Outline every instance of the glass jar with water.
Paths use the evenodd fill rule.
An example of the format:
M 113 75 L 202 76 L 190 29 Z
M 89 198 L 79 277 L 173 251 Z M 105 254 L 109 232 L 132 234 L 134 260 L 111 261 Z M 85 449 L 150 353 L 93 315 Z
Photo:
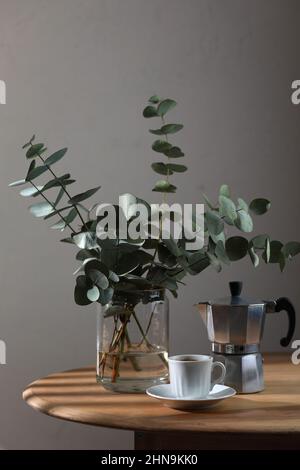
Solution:
M 152 289 L 150 290 L 138 290 L 116 291 L 111 302 L 99 308 L 97 316 L 97 381 L 107 389 L 124 393 L 143 393 L 149 386 L 168 382 L 168 327 L 169 303 L 164 289 Z

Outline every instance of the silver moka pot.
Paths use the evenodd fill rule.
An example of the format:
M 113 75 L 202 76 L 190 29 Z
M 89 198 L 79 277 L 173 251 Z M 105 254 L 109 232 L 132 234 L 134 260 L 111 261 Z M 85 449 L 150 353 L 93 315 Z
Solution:
M 231 296 L 207 302 L 202 302 L 197 305 L 208 332 L 208 337 L 212 346 L 212 350 L 215 360 L 223 362 L 226 368 L 225 384 L 232 387 L 239 393 L 255 393 L 264 389 L 263 360 L 260 350 L 260 345 L 263 333 L 266 314 L 279 312 L 283 310 L 287 312 L 289 320 L 288 333 L 280 342 L 283 347 L 288 346 L 293 336 L 295 328 L 295 310 L 291 302 L 287 298 L 282 297 L 275 301 L 267 301 L 255 300 L 241 297 L 242 282 L 229 282 Z

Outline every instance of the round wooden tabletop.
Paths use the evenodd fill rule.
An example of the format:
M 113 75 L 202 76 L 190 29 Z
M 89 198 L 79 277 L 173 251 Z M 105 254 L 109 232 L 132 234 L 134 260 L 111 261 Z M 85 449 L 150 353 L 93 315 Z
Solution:
M 194 412 L 178 411 L 165 407 L 158 401 L 142 394 L 118 394 L 109 392 L 95 382 L 95 367 L 87 367 L 53 374 L 32 383 L 24 391 L 23 398 L 33 408 L 53 417 L 93 425 L 139 431 L 184 431 L 202 433 L 266 433 L 291 433 L 300 437 L 300 366 L 292 365 L 290 355 L 267 355 L 265 359 L 265 391 L 256 394 L 238 395 L 229 399 L 210 409 Z

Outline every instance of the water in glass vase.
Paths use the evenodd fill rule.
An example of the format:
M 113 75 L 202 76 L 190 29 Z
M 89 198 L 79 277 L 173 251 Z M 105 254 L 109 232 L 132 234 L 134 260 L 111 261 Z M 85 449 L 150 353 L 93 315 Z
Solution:
M 149 386 L 168 382 L 168 367 L 167 363 L 168 355 L 167 351 L 152 344 L 150 350 L 149 345 L 131 344 L 129 350 L 125 350 L 121 354 L 117 352 L 98 352 L 97 377 L 97 381 L 101 383 L 106 389 L 124 393 L 143 393 Z

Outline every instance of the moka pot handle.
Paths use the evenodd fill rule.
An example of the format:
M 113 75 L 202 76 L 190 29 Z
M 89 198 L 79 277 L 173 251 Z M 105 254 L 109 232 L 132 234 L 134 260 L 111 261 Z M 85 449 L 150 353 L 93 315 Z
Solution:
M 288 298 L 284 297 L 281 297 L 275 301 L 275 312 L 279 312 L 283 311 L 283 310 L 287 312 L 289 322 L 287 335 L 280 340 L 280 342 L 281 346 L 286 347 L 288 346 L 292 339 L 295 331 L 296 321 L 296 314 L 295 309 L 293 305 Z

